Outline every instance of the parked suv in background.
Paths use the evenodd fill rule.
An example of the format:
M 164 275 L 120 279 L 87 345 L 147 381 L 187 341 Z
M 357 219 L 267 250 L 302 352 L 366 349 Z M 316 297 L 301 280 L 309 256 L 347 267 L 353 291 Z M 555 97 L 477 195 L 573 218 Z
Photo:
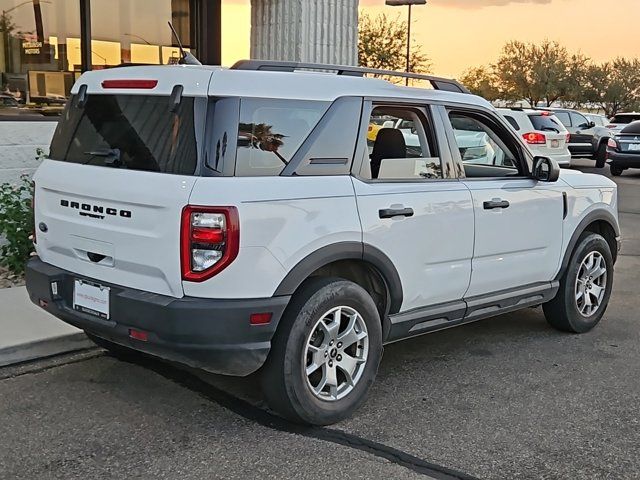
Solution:
M 606 147 L 607 139 L 610 134 L 609 128 L 598 126 L 584 114 L 576 110 L 560 108 L 544 108 L 540 110 L 552 111 L 564 125 L 571 134 L 568 147 L 573 157 L 592 157 L 596 159 L 596 167 L 600 168 L 604 167 L 606 158 Z
M 607 157 L 609 161 L 611 174 L 614 176 L 620 176 L 625 169 L 632 168 L 636 169 L 640 168 L 640 121 L 636 121 L 628 124 L 612 137 L 608 141 Z
M 640 121 L 640 113 L 634 112 L 627 113 L 619 113 L 613 116 L 610 120 L 607 128 L 615 133 L 617 133 L 629 124 L 636 121 Z
M 496 109 L 522 137 L 534 154 L 553 158 L 561 166 L 570 166 L 571 160 L 571 155 L 568 149 L 569 133 L 557 117 L 549 112 L 531 109 L 513 108 Z
M 616 185 L 607 178 L 559 169 L 555 160 L 535 155 L 487 101 L 469 94 L 454 81 L 426 76 L 410 75 L 430 82 L 435 89 L 408 88 L 363 75 L 391 72 L 327 65 L 245 61 L 230 69 L 202 66 L 136 66 L 87 72 L 77 82 L 54 135 L 49 156 L 35 174 L 36 255 L 27 265 L 27 288 L 32 301 L 64 321 L 84 330 L 96 343 L 116 353 L 132 349 L 216 373 L 244 376 L 259 370 L 268 405 L 290 419 L 311 424 L 329 424 L 347 417 L 364 401 L 376 375 L 384 344 L 523 308 L 542 305 L 548 322 L 558 329 L 575 333 L 590 331 L 604 315 L 611 291 L 619 238 Z M 368 142 L 368 126 L 380 119 L 394 126 L 380 128 L 373 143 Z M 418 140 L 410 149 L 406 137 Z

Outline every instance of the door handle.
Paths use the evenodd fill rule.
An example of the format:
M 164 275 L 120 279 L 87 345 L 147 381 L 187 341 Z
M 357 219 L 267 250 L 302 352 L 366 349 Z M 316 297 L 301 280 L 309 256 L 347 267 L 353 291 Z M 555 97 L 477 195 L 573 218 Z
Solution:
M 404 208 L 400 208 L 396 209 L 392 208 L 380 209 L 379 212 L 379 218 L 383 219 L 386 218 L 391 218 L 397 216 L 401 216 L 410 217 L 414 215 L 414 210 L 409 207 Z
M 507 200 L 503 200 L 498 198 L 497 199 L 493 199 L 490 201 L 484 201 L 483 206 L 485 210 L 489 210 L 493 209 L 500 208 L 504 209 L 509 207 L 511 205 L 510 204 Z

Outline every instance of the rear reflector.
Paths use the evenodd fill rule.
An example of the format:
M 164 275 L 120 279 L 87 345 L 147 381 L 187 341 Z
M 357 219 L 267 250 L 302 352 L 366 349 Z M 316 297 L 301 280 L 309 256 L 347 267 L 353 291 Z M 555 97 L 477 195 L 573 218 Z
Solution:
M 125 79 L 120 80 L 104 80 L 102 83 L 102 88 L 107 89 L 152 89 L 156 87 L 159 81 L 155 80 L 147 80 Z
M 129 329 L 129 337 L 137 340 L 146 342 L 148 339 L 148 333 L 146 332 L 133 329 Z
M 270 313 L 259 313 L 251 314 L 250 317 L 250 324 L 253 325 L 265 325 L 270 323 L 272 318 L 272 313 L 268 312 Z

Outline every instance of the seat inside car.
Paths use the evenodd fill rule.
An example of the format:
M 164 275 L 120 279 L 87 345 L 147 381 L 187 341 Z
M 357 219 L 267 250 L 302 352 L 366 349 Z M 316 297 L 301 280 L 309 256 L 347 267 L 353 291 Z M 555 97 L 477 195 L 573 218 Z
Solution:
M 400 130 L 393 128 L 381 128 L 378 133 L 370 156 L 371 172 L 372 179 L 378 178 L 381 163 L 382 159 L 397 158 L 406 158 L 406 145 L 404 137 Z

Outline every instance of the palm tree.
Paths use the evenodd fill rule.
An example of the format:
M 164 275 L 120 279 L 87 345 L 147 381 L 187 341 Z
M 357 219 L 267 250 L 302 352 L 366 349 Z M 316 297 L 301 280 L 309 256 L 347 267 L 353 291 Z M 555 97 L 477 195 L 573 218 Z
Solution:
M 257 124 L 253 123 L 239 123 L 239 136 L 245 140 L 250 148 L 257 148 L 264 151 L 273 152 L 286 166 L 288 162 L 278 151 L 284 144 L 283 139 L 287 137 L 282 134 L 272 132 L 273 126 L 262 123 Z

